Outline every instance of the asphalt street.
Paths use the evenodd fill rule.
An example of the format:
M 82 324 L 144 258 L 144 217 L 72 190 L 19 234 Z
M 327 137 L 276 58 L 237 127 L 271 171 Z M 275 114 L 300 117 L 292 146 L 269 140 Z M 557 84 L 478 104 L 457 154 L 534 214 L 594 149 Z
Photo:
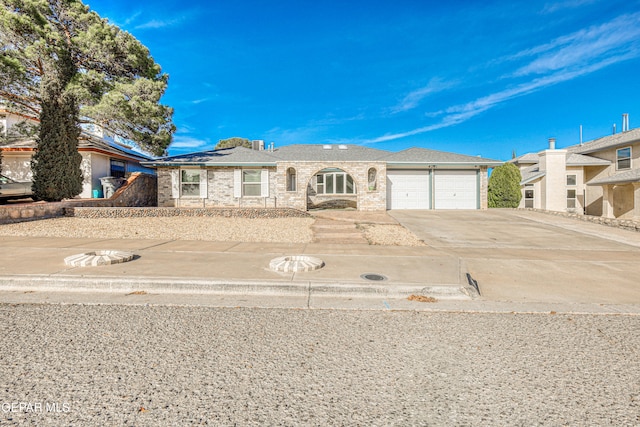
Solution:
M 324 310 L 229 308 L 157 305 L 1 304 L 0 309 L 0 410 L 0 425 L 78 425 L 89 426 L 132 425 L 464 425 L 525 426 L 598 425 L 632 426 L 640 424 L 640 318 L 636 315 L 476 313 L 361 310 Z

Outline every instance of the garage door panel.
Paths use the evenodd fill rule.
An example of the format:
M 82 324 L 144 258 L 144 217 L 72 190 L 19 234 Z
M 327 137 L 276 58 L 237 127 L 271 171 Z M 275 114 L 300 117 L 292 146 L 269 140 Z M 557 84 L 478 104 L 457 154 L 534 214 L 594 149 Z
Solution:
M 429 184 L 430 178 L 429 171 L 425 170 L 387 170 L 387 209 L 429 209 L 430 201 Z
M 473 170 L 436 170 L 434 178 L 434 201 L 435 209 L 478 209 L 477 171 Z

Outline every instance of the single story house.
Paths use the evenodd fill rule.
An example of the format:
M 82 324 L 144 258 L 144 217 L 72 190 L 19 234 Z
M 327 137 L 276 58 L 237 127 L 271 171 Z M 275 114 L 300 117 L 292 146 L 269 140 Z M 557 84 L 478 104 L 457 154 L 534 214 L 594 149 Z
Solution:
M 288 207 L 303 210 L 326 207 L 350 207 L 365 211 L 392 209 L 487 209 L 487 168 L 501 165 L 501 161 L 414 147 L 397 153 L 356 145 L 294 145 L 264 149 L 263 141 L 254 141 L 254 149 L 237 147 L 166 157 L 141 163 L 145 166 L 156 168 L 158 179 L 158 207 Z
M 549 148 L 537 153 L 529 153 L 511 160 L 515 164 L 520 168 L 522 176 L 521 186 L 523 195 L 520 207 L 607 217 L 640 220 L 640 128 L 628 130 L 628 118 L 623 120 L 623 131 L 611 135 L 561 149 L 555 148 L 555 140 L 551 137 Z
M 144 172 L 150 174 L 155 174 L 155 170 L 141 165 L 141 161 L 147 161 L 153 158 L 132 148 L 124 143 L 120 143 L 104 133 L 100 127 L 88 124 L 84 126 L 78 144 L 78 150 L 82 156 L 81 168 L 83 172 L 83 191 L 76 197 L 83 198 L 92 198 L 97 193 L 102 193 L 102 185 L 100 178 L 112 176 L 120 179 L 133 172 Z M 0 150 L 3 156 L 1 173 L 17 181 L 28 181 L 32 180 L 31 160 L 36 148 L 36 141 L 31 138 L 11 138 L 3 144 L 0 140 Z M 0 110 L 0 134 L 5 135 L 10 134 L 11 127 L 28 120 L 5 110 Z

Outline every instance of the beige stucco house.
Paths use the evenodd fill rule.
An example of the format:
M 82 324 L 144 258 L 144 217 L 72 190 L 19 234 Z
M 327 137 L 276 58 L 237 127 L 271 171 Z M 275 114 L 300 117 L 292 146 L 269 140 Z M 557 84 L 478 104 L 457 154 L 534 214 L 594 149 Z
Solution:
M 521 184 L 523 196 L 520 207 L 616 218 L 640 220 L 640 128 L 628 130 L 623 126 L 623 131 L 612 135 L 561 149 L 555 148 L 555 140 L 550 139 L 549 149 L 536 153 L 529 153 L 512 160 L 521 170 L 522 178 Z
M 365 211 L 392 209 L 487 209 L 487 168 L 501 165 L 499 161 L 414 147 L 400 152 L 392 152 L 356 145 L 291 145 L 278 148 L 265 149 L 262 141 L 254 141 L 254 149 L 238 147 L 167 157 L 143 163 L 142 165 L 157 168 L 158 184 L 158 205 L 166 207 L 288 207 L 303 210 L 326 207 L 350 207 Z
M 156 174 L 154 169 L 142 166 L 140 162 L 151 160 L 152 157 L 135 150 L 124 143 L 120 143 L 104 133 L 100 127 L 89 125 L 84 125 L 78 144 L 78 150 L 82 156 L 81 168 L 83 172 L 83 191 L 76 197 L 83 198 L 88 198 L 102 194 L 102 185 L 100 178 L 111 176 L 118 178 L 122 178 L 133 172 L 144 172 L 150 174 Z M 16 138 L 10 138 L 5 142 L 0 141 L 0 150 L 3 156 L 1 173 L 17 181 L 28 181 L 32 180 L 31 160 L 36 148 L 36 141 L 32 138 Z M 12 127 L 30 119 L 0 109 L 0 134 L 4 136 L 10 135 Z

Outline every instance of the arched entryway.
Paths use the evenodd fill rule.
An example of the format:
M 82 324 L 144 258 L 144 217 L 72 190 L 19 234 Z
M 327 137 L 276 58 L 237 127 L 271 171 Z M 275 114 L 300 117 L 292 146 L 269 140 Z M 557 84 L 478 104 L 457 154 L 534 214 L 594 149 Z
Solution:
M 357 209 L 357 184 L 353 176 L 347 172 L 339 168 L 325 168 L 315 173 L 311 178 L 307 186 L 307 209 L 346 209 L 348 208 Z

